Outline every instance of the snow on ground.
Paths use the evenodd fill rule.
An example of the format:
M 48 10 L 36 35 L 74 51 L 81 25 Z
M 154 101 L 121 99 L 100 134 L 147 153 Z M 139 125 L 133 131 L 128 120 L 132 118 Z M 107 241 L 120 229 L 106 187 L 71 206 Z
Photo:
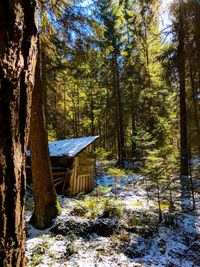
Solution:
M 172 225 L 167 225 L 167 219 L 161 224 L 157 224 L 157 208 L 153 200 L 147 205 L 145 191 L 140 187 L 139 183 L 142 178 L 140 175 L 129 175 L 118 179 L 117 196 L 115 200 L 114 178 L 106 173 L 100 172 L 97 178 L 97 186 L 103 186 L 100 193 L 108 198 L 110 202 L 105 202 L 104 213 L 99 209 L 97 197 L 94 196 L 94 192 L 87 196 L 81 195 L 74 198 L 59 197 L 62 214 L 55 219 L 52 226 L 44 231 L 35 229 L 28 223 L 31 213 L 26 211 L 26 230 L 27 234 L 26 247 L 26 266 L 46 266 L 89 267 L 146 266 L 153 266 L 196 267 L 200 266 L 200 216 L 198 216 L 200 208 L 200 198 L 196 194 L 197 208 L 195 212 L 188 214 L 178 214 L 174 216 Z M 123 209 L 123 215 L 121 218 L 111 203 L 113 203 Z M 110 211 L 115 212 L 116 216 L 106 216 L 105 210 L 110 204 Z M 93 208 L 95 213 L 85 211 L 85 209 Z M 105 186 L 109 187 L 106 191 Z

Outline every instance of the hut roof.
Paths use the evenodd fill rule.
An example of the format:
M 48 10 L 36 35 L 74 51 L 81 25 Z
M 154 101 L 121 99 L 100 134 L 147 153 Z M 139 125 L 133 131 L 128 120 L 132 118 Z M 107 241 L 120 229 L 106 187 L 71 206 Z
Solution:
M 64 156 L 73 157 L 75 156 L 85 148 L 97 139 L 100 136 L 88 136 L 90 137 L 86 137 L 78 138 L 68 139 L 57 141 L 56 141 L 49 143 L 49 148 L 50 156 L 53 157 L 57 157 Z M 27 156 L 30 156 L 30 151 L 27 151 Z

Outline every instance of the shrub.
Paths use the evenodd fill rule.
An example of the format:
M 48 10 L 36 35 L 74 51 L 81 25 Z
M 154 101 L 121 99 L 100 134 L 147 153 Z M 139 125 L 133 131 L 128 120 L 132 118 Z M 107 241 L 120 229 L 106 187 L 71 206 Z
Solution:
M 102 197 L 98 199 L 97 199 L 93 197 L 87 197 L 83 200 L 80 200 L 76 202 L 76 204 L 71 212 L 71 215 L 76 215 L 88 218 L 89 219 L 94 219 L 100 217 L 108 218 L 112 218 L 116 217 L 119 218 L 123 218 L 123 211 L 122 204 L 120 204 L 115 201 L 111 201 L 110 199 Z

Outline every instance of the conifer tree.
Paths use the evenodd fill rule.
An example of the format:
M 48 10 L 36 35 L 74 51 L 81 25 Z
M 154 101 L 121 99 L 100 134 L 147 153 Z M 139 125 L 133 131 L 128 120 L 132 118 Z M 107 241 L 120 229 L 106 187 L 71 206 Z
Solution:
M 188 165 L 188 140 L 187 121 L 187 117 L 186 94 L 186 50 L 187 52 L 186 45 L 186 24 L 187 26 L 186 19 L 186 7 L 184 2 L 180 0 L 177 4 L 174 5 L 174 34 L 175 36 L 174 41 L 177 40 L 177 56 L 176 61 L 178 73 L 179 81 L 179 92 L 180 92 L 179 96 L 180 102 L 179 101 L 180 107 L 180 177 L 181 185 L 182 205 L 183 209 L 186 208 L 190 208 L 190 183 L 188 175 L 189 175 L 188 170 L 189 172 Z
M 109 63 L 112 76 L 112 96 L 114 100 L 114 109 L 115 115 L 114 115 L 116 134 L 117 139 L 118 159 L 120 167 L 122 167 L 125 156 L 124 132 L 123 126 L 122 111 L 122 105 L 121 96 L 119 64 L 120 48 L 120 33 L 117 28 L 119 23 L 121 19 L 120 14 L 121 16 L 121 7 L 119 3 L 112 1 L 103 0 L 99 0 L 95 3 L 98 7 L 98 15 L 101 20 L 105 26 L 104 33 L 104 40 L 103 44 L 107 47 L 109 52 L 108 55 L 108 59 L 107 59 Z

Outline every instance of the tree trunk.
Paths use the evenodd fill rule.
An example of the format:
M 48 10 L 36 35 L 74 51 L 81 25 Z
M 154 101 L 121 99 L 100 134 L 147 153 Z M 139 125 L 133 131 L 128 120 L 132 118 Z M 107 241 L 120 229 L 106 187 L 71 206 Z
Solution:
M 41 48 L 40 52 L 41 62 L 43 64 L 40 64 L 41 72 L 42 74 L 41 85 L 43 89 L 42 91 L 43 95 L 43 101 L 45 116 L 45 120 L 47 117 L 47 80 L 46 71 L 47 67 L 45 50 L 46 46 L 46 37 L 45 33 L 46 23 L 46 16 L 47 16 L 45 8 L 44 1 L 40 1 L 40 3 L 41 23 L 40 22 L 41 27 L 40 44 Z M 46 124 L 46 121 L 45 122 Z
M 187 199 L 187 203 L 186 206 L 190 205 L 189 204 L 190 192 L 189 193 L 190 187 L 190 182 L 188 176 L 188 152 L 187 131 L 187 113 L 186 108 L 185 75 L 185 50 L 184 43 L 185 37 L 183 21 L 183 14 L 182 5 L 180 2 L 179 13 L 179 19 L 178 40 L 179 44 L 178 45 L 178 72 L 179 76 L 180 98 L 180 171 L 181 187 L 182 205 L 183 209 L 185 205 L 184 204 Z
M 131 118 L 132 134 L 132 156 L 133 158 L 136 154 L 136 143 L 134 138 L 136 137 L 136 127 L 135 112 L 135 102 L 133 89 L 133 85 L 132 81 L 130 86 L 131 100 Z
M 149 65 L 149 52 L 148 37 L 148 33 L 146 17 L 145 13 L 143 14 L 144 32 L 143 40 L 144 42 L 144 57 L 146 62 L 145 63 L 145 84 L 147 89 L 151 91 L 151 86 L 152 86 L 150 70 Z M 154 129 L 154 117 L 152 113 L 153 105 L 153 100 L 150 92 L 147 91 L 148 96 L 149 94 L 148 101 L 148 105 L 149 127 L 149 128 L 151 135 Z M 144 1 L 142 1 L 142 9 L 146 9 L 144 7 Z
M 81 135 L 80 128 L 81 130 L 80 123 L 80 96 L 79 89 L 79 85 L 77 85 L 77 137 L 80 137 Z
M 135 116 L 135 112 L 136 108 L 135 107 L 136 103 L 134 95 L 133 84 L 133 80 L 129 82 L 129 91 L 131 99 L 131 109 L 130 111 L 131 115 L 131 119 L 132 137 L 132 153 L 131 157 L 133 158 L 136 154 L 136 144 L 135 140 L 136 134 L 136 130 L 135 123 L 136 125 Z M 131 47 L 130 39 L 130 35 L 128 27 L 127 26 L 128 42 L 128 47 L 130 47 Z M 128 68 L 131 73 L 132 70 L 132 65 L 130 61 L 128 67 Z M 129 48 L 128 51 L 128 57 L 131 58 L 131 54 L 132 50 Z
M 37 47 L 36 1 L 32 0 L 21 1 L 11 0 L 9 1 L 1 1 L 0 6 L 0 68 L 0 215 L 0 266 L 6 267 L 17 266 L 25 266 L 25 250 L 24 243 L 25 239 L 24 220 L 25 196 L 26 183 L 25 166 L 25 161 L 28 142 L 31 109 L 32 89 L 34 85 L 34 74 L 36 61 Z
M 181 175 L 188 176 L 188 164 L 187 145 L 187 124 L 186 105 L 185 85 L 185 62 L 184 55 L 182 55 L 182 59 L 180 59 L 179 70 L 179 75 L 180 95 L 180 127 L 181 133 L 180 137 L 181 153 L 181 164 L 180 169 Z
M 90 114 L 91 122 L 91 135 L 93 136 L 95 135 L 95 131 L 94 118 L 94 104 L 93 93 L 93 89 L 91 81 L 90 83 L 90 112 L 91 116 Z
M 159 218 L 158 222 L 160 223 L 162 220 L 162 214 L 161 207 L 160 192 L 159 181 L 157 177 L 156 181 L 157 193 L 158 208 L 158 212 Z
M 196 92 L 197 91 L 195 87 L 195 84 L 193 72 L 192 62 L 191 57 L 192 59 L 192 55 L 190 55 L 189 63 L 190 69 L 190 77 L 192 93 L 192 98 L 194 114 L 194 119 L 196 128 L 197 136 L 198 153 L 200 157 L 200 139 L 199 141 L 200 131 L 199 123 L 198 112 L 198 100 Z
M 123 128 L 122 115 L 121 100 L 119 84 L 119 77 L 118 68 L 117 57 L 115 53 L 114 53 L 112 61 L 113 75 L 113 90 L 115 105 L 115 125 L 117 134 L 118 154 L 119 166 L 123 168 L 123 162 L 125 158 L 125 154 L 124 137 Z
M 40 58 L 38 55 L 37 66 L 36 64 L 35 86 L 33 92 L 32 110 L 31 119 L 31 131 L 30 135 L 31 147 L 30 145 L 31 153 L 31 169 L 33 182 L 34 192 L 34 211 L 32 215 L 31 222 L 36 228 L 43 229 L 47 228 L 50 224 L 53 217 L 54 219 L 58 213 L 59 208 L 54 184 L 48 147 L 48 141 L 46 127 L 46 123 L 44 103 L 44 95 L 43 91 L 46 89 L 42 87 L 41 78 Z
M 186 103 L 185 82 L 185 54 L 184 43 L 183 24 L 181 8 L 180 6 L 180 10 L 179 23 L 180 23 L 179 28 L 178 39 L 179 37 L 178 56 L 179 56 L 178 61 L 179 82 L 180 90 L 180 134 L 181 156 L 181 167 L 180 165 L 181 171 L 181 175 L 189 176 L 188 175 L 188 165 L 187 144 L 187 124 L 186 107 Z
M 62 137 L 66 138 L 67 126 L 67 116 L 66 101 L 66 90 L 64 87 L 64 136 Z
M 196 45 L 196 58 L 195 62 L 197 67 L 198 79 L 198 88 L 200 88 L 200 30 L 199 32 L 200 24 L 200 8 L 199 1 L 193 1 L 194 7 L 194 12 L 193 16 L 194 20 L 193 22 L 194 26 L 194 42 Z

